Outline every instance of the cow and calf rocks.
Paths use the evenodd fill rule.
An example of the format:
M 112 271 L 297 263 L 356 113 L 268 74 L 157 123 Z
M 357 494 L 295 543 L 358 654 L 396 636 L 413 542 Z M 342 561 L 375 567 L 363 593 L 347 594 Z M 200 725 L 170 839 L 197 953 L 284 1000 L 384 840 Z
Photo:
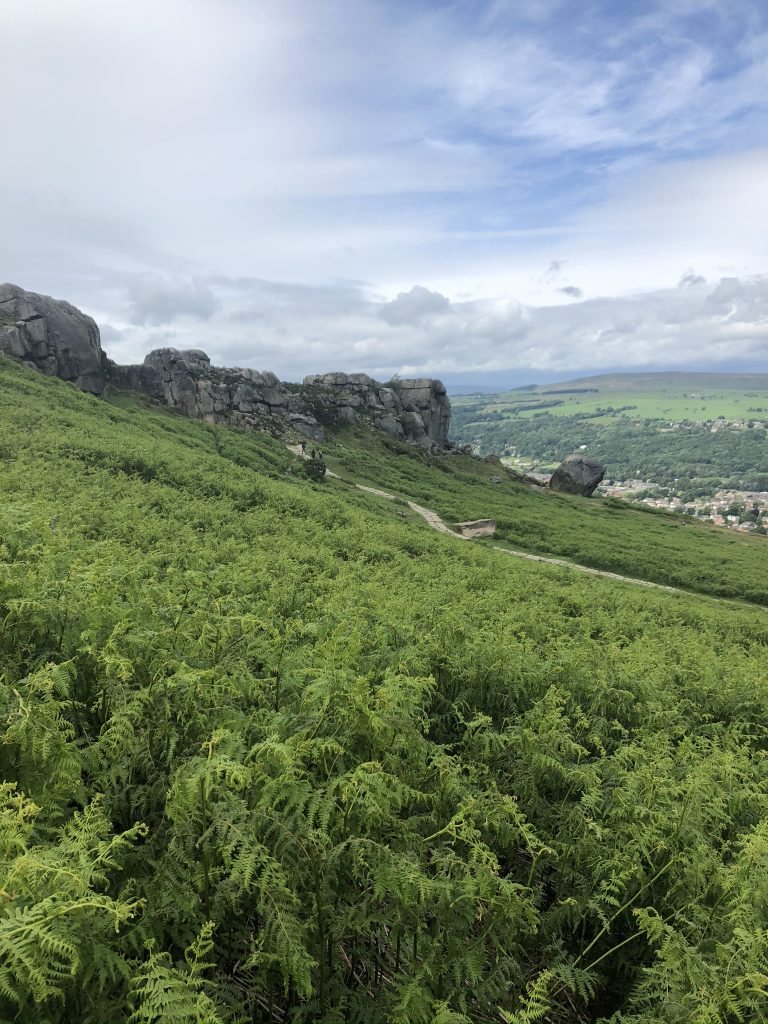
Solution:
M 114 386 L 138 389 L 193 418 L 242 428 L 280 432 L 287 424 L 319 442 L 324 439 L 324 425 L 365 423 L 432 452 L 447 447 L 451 408 L 443 383 L 432 379 L 394 380 L 384 385 L 364 374 L 331 373 L 307 376 L 301 384 L 283 383 L 274 374 L 246 368 L 215 368 L 204 351 L 161 348 L 148 353 L 142 365 L 121 366 L 108 359 L 101 348 L 99 330 L 94 320 L 68 303 L 6 284 L 0 286 L 0 351 L 47 375 L 60 377 L 97 396 Z
M 98 327 L 93 319 L 68 303 L 24 290 L 15 285 L 3 284 L 0 288 L 0 351 L 47 375 L 60 377 L 89 392 L 100 395 L 105 389 L 104 363 Z
M 136 388 L 193 418 L 208 422 L 279 433 L 287 424 L 316 441 L 324 440 L 324 424 L 367 424 L 434 453 L 447 448 L 451 409 L 443 382 L 433 379 L 395 379 L 384 384 L 364 374 L 332 373 L 309 375 L 300 383 L 282 383 L 273 373 L 244 368 L 214 367 L 205 351 L 162 348 L 150 352 L 141 365 L 121 366 L 107 358 L 101 347 L 99 328 L 94 320 L 67 302 L 25 290 L 13 284 L 0 284 L 0 352 L 47 375 L 59 377 L 94 395 L 102 395 L 111 387 Z M 577 452 L 567 457 L 554 473 L 548 485 L 552 490 L 589 497 L 606 474 L 604 465 Z M 498 456 L 486 456 L 486 462 L 499 462 Z
M 597 460 L 578 453 L 574 453 L 566 457 L 552 476 L 549 482 L 550 489 L 564 493 L 588 497 L 591 496 L 605 475 L 605 466 Z

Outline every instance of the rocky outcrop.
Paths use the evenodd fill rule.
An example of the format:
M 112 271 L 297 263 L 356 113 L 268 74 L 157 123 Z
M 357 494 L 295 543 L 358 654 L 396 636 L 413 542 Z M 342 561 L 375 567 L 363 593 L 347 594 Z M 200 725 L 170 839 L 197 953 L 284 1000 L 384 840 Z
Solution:
M 377 427 L 396 437 L 435 451 L 447 446 L 451 406 L 442 382 L 429 379 L 398 380 L 383 384 L 364 374 L 331 373 L 307 377 L 302 384 L 281 383 L 274 374 L 246 368 L 215 368 L 206 353 L 198 350 L 157 349 L 148 354 L 142 365 L 119 366 L 103 355 L 97 323 L 68 303 L 32 293 L 12 285 L 0 285 L 0 351 L 46 374 L 60 377 L 91 393 L 102 394 L 109 386 L 140 390 L 195 419 L 281 434 L 287 425 L 320 442 L 324 439 L 324 425 L 362 423 Z
M 327 373 L 305 377 L 302 389 L 308 401 L 315 399 L 327 413 L 342 423 L 368 422 L 400 439 L 418 444 L 428 449 L 440 449 L 447 443 L 451 406 L 442 381 L 432 379 L 399 379 L 383 384 L 364 374 Z
M 430 450 L 446 445 L 451 405 L 441 382 L 426 379 L 398 381 L 385 385 L 364 374 L 329 373 L 307 376 L 301 384 L 282 384 L 274 374 L 243 368 L 219 368 L 212 366 L 207 354 L 199 350 L 180 351 L 166 348 L 153 351 L 145 359 L 144 370 L 158 381 L 164 403 L 193 417 L 212 423 L 223 423 L 243 428 L 268 430 L 286 423 L 318 441 L 324 440 L 324 426 L 362 423 L 377 427 L 400 439 L 418 444 Z
M 318 441 L 323 439 L 322 427 L 298 394 L 293 394 L 274 374 L 245 368 L 213 368 L 207 354 L 199 350 L 179 351 L 170 347 L 151 351 L 145 358 L 144 369 L 156 375 L 165 404 L 180 410 L 189 416 L 206 422 L 226 424 L 246 429 L 275 430 L 287 423 Z
M 605 466 L 597 460 L 590 458 L 578 453 L 574 453 L 566 457 L 550 479 L 549 486 L 552 490 L 587 497 L 592 495 L 597 486 L 605 476 Z
M 116 388 L 145 391 L 149 393 L 152 397 L 160 400 L 164 398 L 162 383 L 160 376 L 153 367 L 142 364 L 137 364 L 124 366 L 116 364 L 111 360 L 105 359 L 105 375 L 108 384 Z
M 1 284 L 0 289 L 0 351 L 49 376 L 56 376 L 73 383 L 83 390 L 100 395 L 105 390 L 105 376 L 98 328 L 94 320 L 68 303 L 24 290 L 12 284 Z

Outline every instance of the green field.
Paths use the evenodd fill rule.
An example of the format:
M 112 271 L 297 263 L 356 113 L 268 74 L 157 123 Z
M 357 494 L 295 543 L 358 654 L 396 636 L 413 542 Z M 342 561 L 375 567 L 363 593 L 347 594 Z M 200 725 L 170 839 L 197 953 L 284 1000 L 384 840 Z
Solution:
M 378 433 L 338 431 L 327 446 L 327 459 L 344 479 L 313 483 L 280 439 L 194 422 L 127 393 L 105 402 L 0 359 L 0 1020 L 22 1024 L 384 1024 L 731 1024 L 768 1018 L 768 679 L 767 544 L 612 503 L 540 493 L 496 467 L 456 455 L 431 459 Z M 505 538 L 675 582 L 699 593 L 672 594 L 517 559 L 431 530 L 398 502 L 383 501 L 350 486 L 363 481 L 425 503 L 450 519 L 497 515 Z M 758 603 L 718 599 L 722 592 Z
M 599 376 L 555 384 L 519 389 L 498 395 L 452 397 L 454 410 L 474 409 L 484 412 L 530 416 L 545 407 L 554 415 L 565 416 L 596 413 L 608 406 L 619 407 L 633 406 L 628 412 L 638 419 L 645 418 L 679 420 L 710 420 L 718 418 L 768 418 L 768 374 L 707 374 L 660 373 L 656 374 L 623 374 Z
M 768 374 L 658 374 L 609 375 L 491 395 L 460 396 L 453 399 L 452 437 L 459 441 L 473 443 L 482 454 L 513 447 L 515 454 L 545 469 L 557 464 L 567 453 L 583 446 L 607 465 L 609 476 L 621 479 L 639 478 L 659 484 L 685 499 L 711 494 L 721 486 L 747 490 L 768 489 L 768 462 L 764 432 L 753 423 L 768 423 Z

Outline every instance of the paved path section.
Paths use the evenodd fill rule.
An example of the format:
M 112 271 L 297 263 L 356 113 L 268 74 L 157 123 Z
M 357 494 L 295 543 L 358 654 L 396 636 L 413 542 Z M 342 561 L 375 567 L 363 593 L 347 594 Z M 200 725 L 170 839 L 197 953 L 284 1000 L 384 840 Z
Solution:
M 407 505 L 415 512 L 419 515 L 434 529 L 440 532 L 447 533 L 461 540 L 467 540 L 471 539 L 461 535 L 450 529 L 444 521 L 433 511 L 416 503 L 406 499 Z M 381 490 L 360 484 L 354 484 L 356 488 L 361 490 L 389 500 L 397 500 L 397 496 Z
M 519 550 L 493 545 L 493 549 L 510 556 L 537 562 L 554 565 L 604 578 L 627 582 L 635 585 L 658 589 L 673 593 L 685 594 L 688 592 L 677 588 L 645 580 L 633 578 L 556 558 L 537 555 Z M 461 541 L 468 541 L 473 539 L 457 533 L 448 526 L 437 513 L 412 501 L 404 499 L 409 507 L 426 521 L 428 525 L 439 532 L 448 534 Z M 360 490 L 391 501 L 398 500 L 398 496 L 382 490 L 356 483 L 353 486 Z M 302 452 L 299 445 L 288 445 L 289 450 L 306 459 L 308 455 Z M 327 469 L 326 475 L 336 479 L 342 479 L 336 474 Z

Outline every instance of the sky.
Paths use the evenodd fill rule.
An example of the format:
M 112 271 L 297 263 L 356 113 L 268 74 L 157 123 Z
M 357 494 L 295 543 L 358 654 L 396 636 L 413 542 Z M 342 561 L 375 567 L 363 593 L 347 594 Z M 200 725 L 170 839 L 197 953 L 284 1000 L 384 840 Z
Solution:
M 139 362 L 152 347 L 203 348 L 218 365 L 268 368 L 286 380 L 331 370 L 441 377 L 448 382 L 528 383 L 609 370 L 690 369 L 768 370 L 768 2 L 750 0 L 191 0 L 4 0 L 0 8 L 0 94 L 3 98 L 3 154 L 0 163 L 0 279 L 68 300 L 97 318 L 106 352 L 120 363 Z

